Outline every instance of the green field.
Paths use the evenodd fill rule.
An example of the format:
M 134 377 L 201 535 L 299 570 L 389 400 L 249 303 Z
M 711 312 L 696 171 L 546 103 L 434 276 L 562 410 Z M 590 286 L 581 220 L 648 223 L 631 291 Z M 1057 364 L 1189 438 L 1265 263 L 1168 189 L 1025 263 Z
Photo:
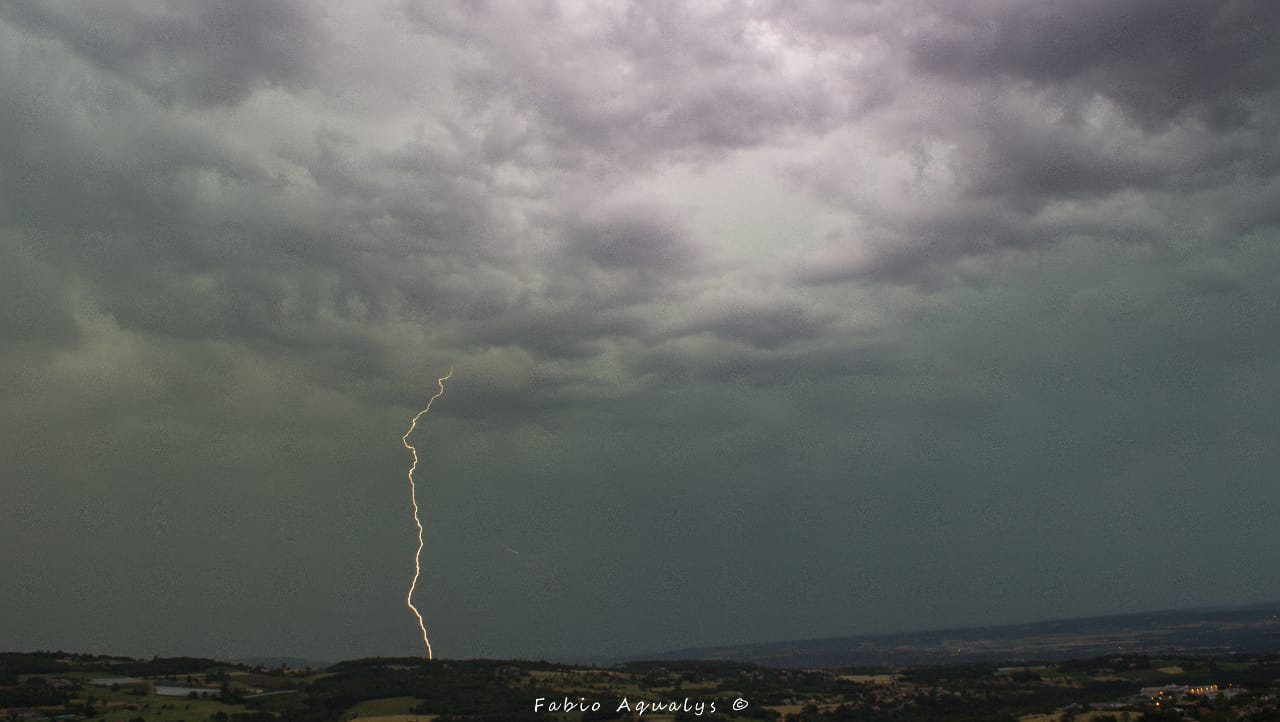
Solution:
M 409 714 L 414 707 L 422 703 L 420 699 L 409 696 L 395 697 L 367 700 L 354 705 L 343 714 L 342 721 L 351 720 L 356 718 L 389 716 Z

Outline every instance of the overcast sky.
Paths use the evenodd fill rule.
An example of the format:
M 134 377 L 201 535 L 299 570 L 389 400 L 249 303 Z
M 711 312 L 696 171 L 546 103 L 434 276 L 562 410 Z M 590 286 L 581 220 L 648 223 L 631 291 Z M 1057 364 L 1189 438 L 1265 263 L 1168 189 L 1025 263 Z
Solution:
M 171 655 L 295 655 L 326 659 L 424 652 L 405 599 L 415 544 L 401 435 L 451 365 L 455 376 L 415 433 L 426 540 L 418 601 L 437 656 L 582 656 L 1278 599 L 1280 393 L 1280 3 L 1240 0 L 597 2 L 111 2 L 1 0 L 0 5 L 0 477 L 0 648 Z

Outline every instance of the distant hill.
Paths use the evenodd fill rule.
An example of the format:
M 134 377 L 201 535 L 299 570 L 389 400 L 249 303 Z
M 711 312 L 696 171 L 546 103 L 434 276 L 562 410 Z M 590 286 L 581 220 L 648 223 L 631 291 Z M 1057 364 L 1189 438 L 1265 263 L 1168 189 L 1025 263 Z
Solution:
M 688 659 L 727 660 L 777 667 L 815 668 L 918 665 L 989 661 L 1055 661 L 1117 654 L 1148 655 L 1256 653 L 1280 652 L 1280 601 L 1240 607 L 1219 607 L 1114 615 L 999 626 L 964 628 L 781 642 L 681 649 L 634 658 L 661 661 Z
M 285 667 L 295 670 L 309 669 L 324 669 L 330 666 L 333 662 L 292 657 L 279 657 L 262 656 L 258 657 L 244 657 L 230 661 L 252 667 L 266 667 L 270 669 L 279 669 Z

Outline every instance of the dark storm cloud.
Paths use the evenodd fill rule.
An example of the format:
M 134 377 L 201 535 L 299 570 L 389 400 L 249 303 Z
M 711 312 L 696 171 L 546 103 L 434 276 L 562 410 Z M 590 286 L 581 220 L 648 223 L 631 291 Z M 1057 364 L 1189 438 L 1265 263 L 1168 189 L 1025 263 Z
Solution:
M 498 97 L 536 115 L 539 135 L 564 150 L 564 158 L 602 168 L 621 163 L 633 166 L 665 159 L 711 159 L 733 149 L 775 141 L 790 134 L 817 132 L 877 104 L 887 88 L 871 73 L 855 79 L 837 72 L 854 63 L 838 54 L 789 66 L 775 51 L 796 42 L 807 55 L 821 51 L 806 40 L 776 31 L 769 15 L 736 3 L 701 7 L 675 2 L 653 2 L 589 8 L 578 13 L 557 8 L 554 3 L 492 6 L 485 3 L 443 10 L 430 4 L 410 3 L 410 16 L 430 31 L 455 40 L 464 50 L 483 53 L 484 62 L 469 65 L 456 76 L 465 94 L 483 106 Z M 585 148 L 605 156 L 596 158 L 572 151 Z
M 470 242 L 479 232 L 497 230 L 499 221 L 485 195 L 480 167 L 419 143 L 403 143 L 388 151 L 370 151 L 332 131 L 299 132 L 283 159 L 255 149 L 163 104 L 152 105 L 123 82 L 107 76 L 90 85 L 90 70 L 45 45 L 27 45 L 5 72 L 6 101 L 0 117 L 14 143 L 4 145 L 3 209 L 23 243 L 38 244 L 57 266 L 90 284 L 95 302 L 124 328 L 162 337 L 241 339 L 271 357 L 330 348 L 333 362 L 354 372 L 350 358 L 380 358 L 377 324 L 407 301 L 422 306 L 450 305 L 463 311 L 488 307 L 498 276 L 473 273 L 473 283 L 452 282 L 431 272 L 451 264 L 442 258 L 418 265 L 387 257 L 386 248 L 421 257 L 422 248 L 464 250 L 477 256 L 492 255 Z M 209 11 L 203 8 L 193 17 L 169 8 L 156 21 L 196 27 L 211 44 L 227 34 L 205 27 Z M 148 53 L 177 49 L 137 40 Z M 321 197 L 309 200 L 299 189 L 313 183 Z M 304 22 L 289 30 L 303 34 L 316 30 Z M 165 77 L 169 87 L 185 87 L 183 78 Z M 299 207 L 308 208 L 306 222 L 294 223 Z M 35 68 L 63 82 L 41 82 Z M 245 67 L 271 72 L 250 57 Z M 212 71 L 218 63 L 200 62 L 197 67 Z M 246 85 L 236 92 L 246 96 L 256 86 Z M 116 11 L 124 16 L 137 10 L 123 6 Z
M 1238 294 L 1247 292 L 1247 288 L 1236 272 L 1232 268 L 1221 263 L 1212 263 L 1188 269 L 1184 277 L 1189 290 L 1198 295 Z
M 641 272 L 693 272 L 697 254 L 696 249 L 678 220 L 659 208 L 640 206 L 595 209 L 570 220 L 566 233 L 568 254 L 585 258 L 605 270 L 625 269 Z
M 846 381 L 859 378 L 872 379 L 902 374 L 904 363 L 910 360 L 893 342 L 882 339 L 858 339 L 839 348 L 819 345 L 806 346 L 799 344 L 770 348 L 759 344 L 702 342 L 656 345 L 631 360 L 631 365 L 637 373 L 651 374 L 674 383 L 746 384 L 765 388 L 785 386 L 798 380 L 824 379 Z M 837 408 L 831 409 L 836 417 L 847 410 L 842 401 L 832 401 Z
M 72 2 L 26 2 L 21 0 L 0 6 L 0 13 L 35 33 L 57 39 L 92 64 L 121 77 L 164 102 L 205 106 L 237 104 L 261 86 L 274 85 L 297 90 L 314 74 L 323 24 L 312 5 L 287 0 L 206 2 L 168 2 L 145 6 L 118 4 L 87 6 Z
M 128 89 L 117 83 L 90 84 L 76 64 L 42 46 L 11 54 L 12 64 L 3 71 L 7 100 L 0 112 L 0 125 L 10 140 L 0 149 L 5 161 L 0 177 L 6 196 L 0 210 L 20 221 L 37 218 L 51 227 L 69 226 L 103 228 L 105 222 L 118 227 L 144 216 L 150 222 L 176 222 L 188 207 L 193 184 L 200 172 L 209 172 L 232 187 L 264 179 L 254 160 L 186 125 L 136 107 Z M 42 79 L 34 69 L 49 75 Z
M 913 87 L 902 87 L 866 125 L 882 145 L 881 156 L 864 161 L 865 147 L 794 167 L 798 180 L 857 216 L 840 240 L 799 268 L 799 277 L 822 283 L 858 278 L 933 284 L 947 282 L 936 266 L 1006 248 L 1025 248 L 1059 242 L 1074 235 L 1119 233 L 1134 240 L 1166 239 L 1194 220 L 1185 214 L 1187 198 L 1215 199 L 1227 187 L 1236 199 L 1220 206 L 1224 237 L 1273 223 L 1268 215 L 1280 163 L 1273 128 L 1280 114 L 1280 83 L 1273 72 L 1275 51 L 1265 29 L 1276 24 L 1275 9 L 1259 3 L 1068 3 L 1000 2 L 919 6 L 911 17 L 896 17 L 877 6 L 801 6 L 792 20 L 814 36 L 852 41 L 877 28 L 891 37 L 890 54 L 913 71 Z M 898 198 L 865 189 L 864 174 L 882 175 L 887 171 L 904 184 Z
M 477 348 L 492 346 L 513 346 L 542 356 L 564 360 L 581 359 L 599 354 L 602 349 L 600 342 L 605 339 L 643 333 L 646 325 L 634 315 L 624 310 L 597 307 L 589 310 L 577 304 L 563 309 L 529 307 L 522 304 L 492 319 L 480 321 L 467 335 L 466 341 Z
M 909 37 L 912 53 L 922 69 L 949 77 L 984 82 L 990 79 L 1026 80 L 1058 89 L 1064 96 L 1099 93 L 1127 108 L 1145 129 L 1158 129 L 1178 120 L 1186 112 L 1196 113 L 1219 129 L 1265 121 L 1273 113 L 1278 85 L 1274 69 L 1280 62 L 1280 53 L 1272 39 L 1272 31 L 1280 22 L 1280 8 L 1261 0 L 1193 0 L 1171 3 L 1149 0 L 1121 3 L 1088 0 L 1070 3 L 1002 2 L 991 4 L 955 4 L 936 7 L 931 22 L 920 24 Z M 1264 97 L 1271 106 L 1269 111 L 1257 106 Z
M 373 151 L 332 131 L 317 133 L 315 154 L 303 160 L 310 178 L 344 206 L 353 242 L 361 242 L 361 235 L 375 234 L 374 241 L 392 242 L 408 247 L 473 256 L 501 254 L 501 244 L 510 228 L 505 226 L 498 203 L 501 192 L 491 170 L 466 153 L 469 148 L 443 147 L 422 142 L 411 142 L 387 151 Z
M 0 236 L 0 251 L 6 260 L 0 267 L 0 338 L 6 339 L 5 352 L 28 351 L 46 352 L 51 349 L 72 347 L 79 340 L 80 330 L 74 319 L 71 299 L 66 291 L 64 279 L 55 267 L 41 261 L 34 252 L 12 237 Z
M 702 319 L 678 328 L 672 335 L 678 336 L 702 333 L 708 333 L 730 340 L 766 349 L 775 349 L 799 340 L 815 338 L 830 330 L 834 319 L 820 316 L 794 301 L 782 301 L 771 304 L 751 299 L 738 305 L 723 309 L 711 311 Z

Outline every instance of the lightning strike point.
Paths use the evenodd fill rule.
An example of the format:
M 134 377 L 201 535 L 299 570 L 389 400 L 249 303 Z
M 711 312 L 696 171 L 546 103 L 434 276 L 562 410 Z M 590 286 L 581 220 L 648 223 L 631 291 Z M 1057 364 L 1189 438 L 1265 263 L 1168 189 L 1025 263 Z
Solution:
M 418 460 L 416 448 L 408 442 L 408 438 L 415 429 L 419 419 L 430 411 L 432 405 L 444 392 L 444 382 L 452 377 L 453 369 L 452 365 L 448 373 L 437 380 L 438 390 L 428 401 L 425 407 L 412 418 L 409 428 L 402 437 L 403 446 L 411 452 L 413 460 L 408 472 L 414 523 L 417 529 L 417 549 L 414 556 L 414 573 L 406 598 L 407 605 L 416 617 L 429 660 L 433 658 L 432 648 L 426 631 L 423 617 L 413 603 L 412 598 L 420 576 L 420 556 L 423 549 L 423 533 L 424 529 L 419 516 L 419 507 L 416 497 L 416 487 L 413 476 Z

